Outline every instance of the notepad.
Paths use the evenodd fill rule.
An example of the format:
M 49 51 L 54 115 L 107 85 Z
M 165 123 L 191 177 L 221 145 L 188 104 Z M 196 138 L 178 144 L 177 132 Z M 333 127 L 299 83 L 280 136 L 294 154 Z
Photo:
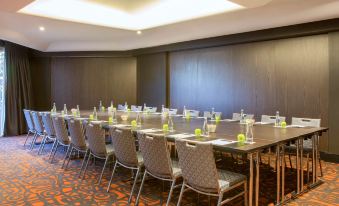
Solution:
M 115 124 L 117 125 L 112 125 L 112 127 L 120 128 L 127 127 L 131 127 L 131 125 L 123 124 Z
M 138 130 L 139 133 L 150 133 L 163 131 L 160 129 L 152 128 L 150 129 L 146 129 Z
M 192 137 L 196 136 L 194 134 L 180 133 L 182 134 L 176 134 L 170 135 L 168 136 L 176 139 L 179 139 Z
M 224 119 L 224 121 L 231 122 L 236 122 L 240 120 L 228 119 Z
M 307 126 L 301 125 L 287 125 L 286 128 L 303 128 Z
M 211 143 L 214 145 L 225 145 L 237 142 L 237 141 L 228 140 L 224 139 L 218 139 L 214 140 L 208 142 Z
M 271 124 L 273 123 L 265 122 L 256 122 L 253 124 L 258 125 L 264 125 Z

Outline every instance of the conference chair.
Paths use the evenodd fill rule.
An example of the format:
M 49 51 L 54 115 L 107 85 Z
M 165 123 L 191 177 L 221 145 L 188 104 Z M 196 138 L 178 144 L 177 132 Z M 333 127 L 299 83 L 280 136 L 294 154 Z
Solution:
M 247 181 L 246 176 L 236 173 L 224 170 L 218 170 L 216 167 L 212 144 L 206 143 L 190 143 L 181 139 L 177 139 L 176 144 L 179 160 L 179 165 L 182 171 L 183 182 L 178 202 L 177 206 L 179 206 L 184 192 L 186 188 L 191 189 L 199 193 L 211 196 L 215 196 L 218 197 L 218 201 L 217 205 L 219 206 L 228 202 L 240 196 L 244 195 L 245 201 L 245 205 L 247 205 Z M 231 197 L 230 197 L 223 201 L 223 194 L 231 190 L 240 186 L 244 186 L 244 190 Z
M 89 123 L 86 127 L 86 135 L 88 142 L 89 151 L 89 155 L 86 164 L 82 178 L 83 179 L 84 179 L 88 165 L 89 161 L 91 157 L 100 159 L 104 159 L 105 161 L 104 165 L 102 169 L 101 174 L 99 178 L 98 184 L 102 183 L 101 182 L 104 171 L 109 160 L 114 158 L 114 150 L 112 145 L 110 144 L 106 145 L 105 142 L 105 131 L 101 126 L 100 124 Z
M 70 138 L 68 134 L 68 130 L 67 130 L 65 121 L 64 117 L 60 116 L 53 116 L 52 119 L 53 124 L 55 131 L 56 136 L 56 140 L 53 145 L 52 148 L 50 156 L 51 161 L 50 162 L 52 163 L 54 159 L 56 153 L 60 145 L 61 146 L 64 148 L 67 148 L 67 153 L 66 151 L 65 158 L 66 158 L 68 151 L 69 153 L 70 145 Z
M 135 186 L 139 177 L 139 175 L 143 166 L 143 159 L 140 153 L 136 152 L 135 138 L 130 129 L 111 128 L 110 132 L 116 160 L 109 183 L 107 187 L 107 193 L 109 191 L 113 177 L 117 167 L 120 166 L 132 170 L 133 172 L 136 171 L 136 175 L 135 175 L 133 184 L 128 201 L 129 204 L 132 199 L 134 191 Z
M 138 205 L 142 189 L 143 189 L 144 182 L 148 174 L 153 177 L 164 181 L 171 182 L 171 186 L 167 200 L 166 206 L 170 204 L 171 197 L 174 189 L 181 185 L 176 185 L 177 181 L 182 176 L 181 170 L 178 165 L 178 162 L 171 159 L 170 154 L 167 148 L 168 148 L 167 141 L 164 135 L 150 134 L 144 134 L 146 133 L 138 135 L 140 151 L 144 159 L 145 170 L 139 191 L 136 202 L 136 205 Z
M 41 118 L 40 113 L 36 111 L 33 111 L 31 112 L 34 126 L 36 132 L 31 143 L 30 150 L 33 150 L 35 144 L 38 137 L 43 137 L 44 140 L 45 133 Z
M 34 137 L 36 132 L 35 130 L 32 118 L 31 111 L 26 109 L 23 109 L 24 114 L 26 122 L 28 129 L 26 138 L 24 144 L 24 148 L 25 146 L 27 141 L 31 133 Z
M 50 140 L 54 142 L 56 141 L 55 129 L 54 128 L 52 120 L 51 113 L 49 112 L 42 112 L 41 115 L 43 125 L 45 129 L 46 134 L 45 135 L 40 146 L 38 154 L 42 153 L 45 146 L 46 142 Z

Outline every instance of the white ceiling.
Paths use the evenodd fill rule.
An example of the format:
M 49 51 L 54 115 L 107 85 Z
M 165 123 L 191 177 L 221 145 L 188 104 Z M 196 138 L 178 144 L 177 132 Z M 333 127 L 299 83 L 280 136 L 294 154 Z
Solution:
M 233 2 L 241 3 L 245 9 L 179 22 L 144 30 L 140 36 L 134 31 L 100 26 L 52 19 L 48 18 L 28 15 L 15 12 L 31 2 L 31 0 L 0 0 L 0 39 L 7 40 L 42 51 L 94 51 L 117 50 L 127 50 L 161 45 L 178 42 L 210 37 L 237 33 L 296 24 L 339 17 L 339 0 L 273 0 L 267 4 L 268 0 L 256 0 L 265 5 L 259 6 L 258 4 L 250 5 L 254 0 L 234 0 Z M 141 8 L 144 4 L 125 4 L 116 4 L 120 9 L 132 11 Z M 45 27 L 45 31 L 39 31 L 40 26 Z M 107 0 L 95 0 L 99 2 L 107 3 Z M 145 4 L 155 0 L 143 0 Z M 125 2 L 131 2 L 134 0 L 125 0 Z M 122 3 L 122 0 L 117 0 L 118 3 Z

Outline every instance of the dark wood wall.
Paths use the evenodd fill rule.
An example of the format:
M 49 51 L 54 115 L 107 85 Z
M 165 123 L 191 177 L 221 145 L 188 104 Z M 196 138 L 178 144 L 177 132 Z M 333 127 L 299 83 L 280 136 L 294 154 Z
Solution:
M 102 101 L 104 105 L 109 105 L 111 100 L 113 100 L 115 104 L 122 103 L 126 101 L 130 104 L 136 104 L 136 60 L 132 57 L 115 58 L 87 57 L 75 57 L 71 58 L 67 57 L 58 57 L 52 58 L 51 67 L 51 101 L 56 103 L 57 107 L 62 108 L 62 104 L 66 104 L 70 107 L 75 107 L 78 103 L 82 109 L 89 109 L 98 105 L 100 100 Z
M 156 54 L 151 54 L 141 55 L 137 57 L 137 83 L 138 87 L 137 91 L 138 95 L 137 101 L 139 105 L 143 105 L 145 103 L 150 106 L 156 106 L 161 109 L 161 105 L 166 105 L 166 53 L 158 53 Z

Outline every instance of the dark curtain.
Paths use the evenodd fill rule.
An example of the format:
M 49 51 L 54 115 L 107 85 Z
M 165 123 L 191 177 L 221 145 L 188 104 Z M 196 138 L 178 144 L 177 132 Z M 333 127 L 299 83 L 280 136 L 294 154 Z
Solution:
M 21 134 L 26 133 L 26 125 L 23 113 L 23 108 L 31 108 L 32 104 L 32 88 L 29 64 L 28 52 L 28 48 L 23 47 L 9 42 L 5 42 L 6 71 L 7 81 L 6 79 L 5 110 L 5 125 L 4 132 L 5 136 L 17 135 Z

